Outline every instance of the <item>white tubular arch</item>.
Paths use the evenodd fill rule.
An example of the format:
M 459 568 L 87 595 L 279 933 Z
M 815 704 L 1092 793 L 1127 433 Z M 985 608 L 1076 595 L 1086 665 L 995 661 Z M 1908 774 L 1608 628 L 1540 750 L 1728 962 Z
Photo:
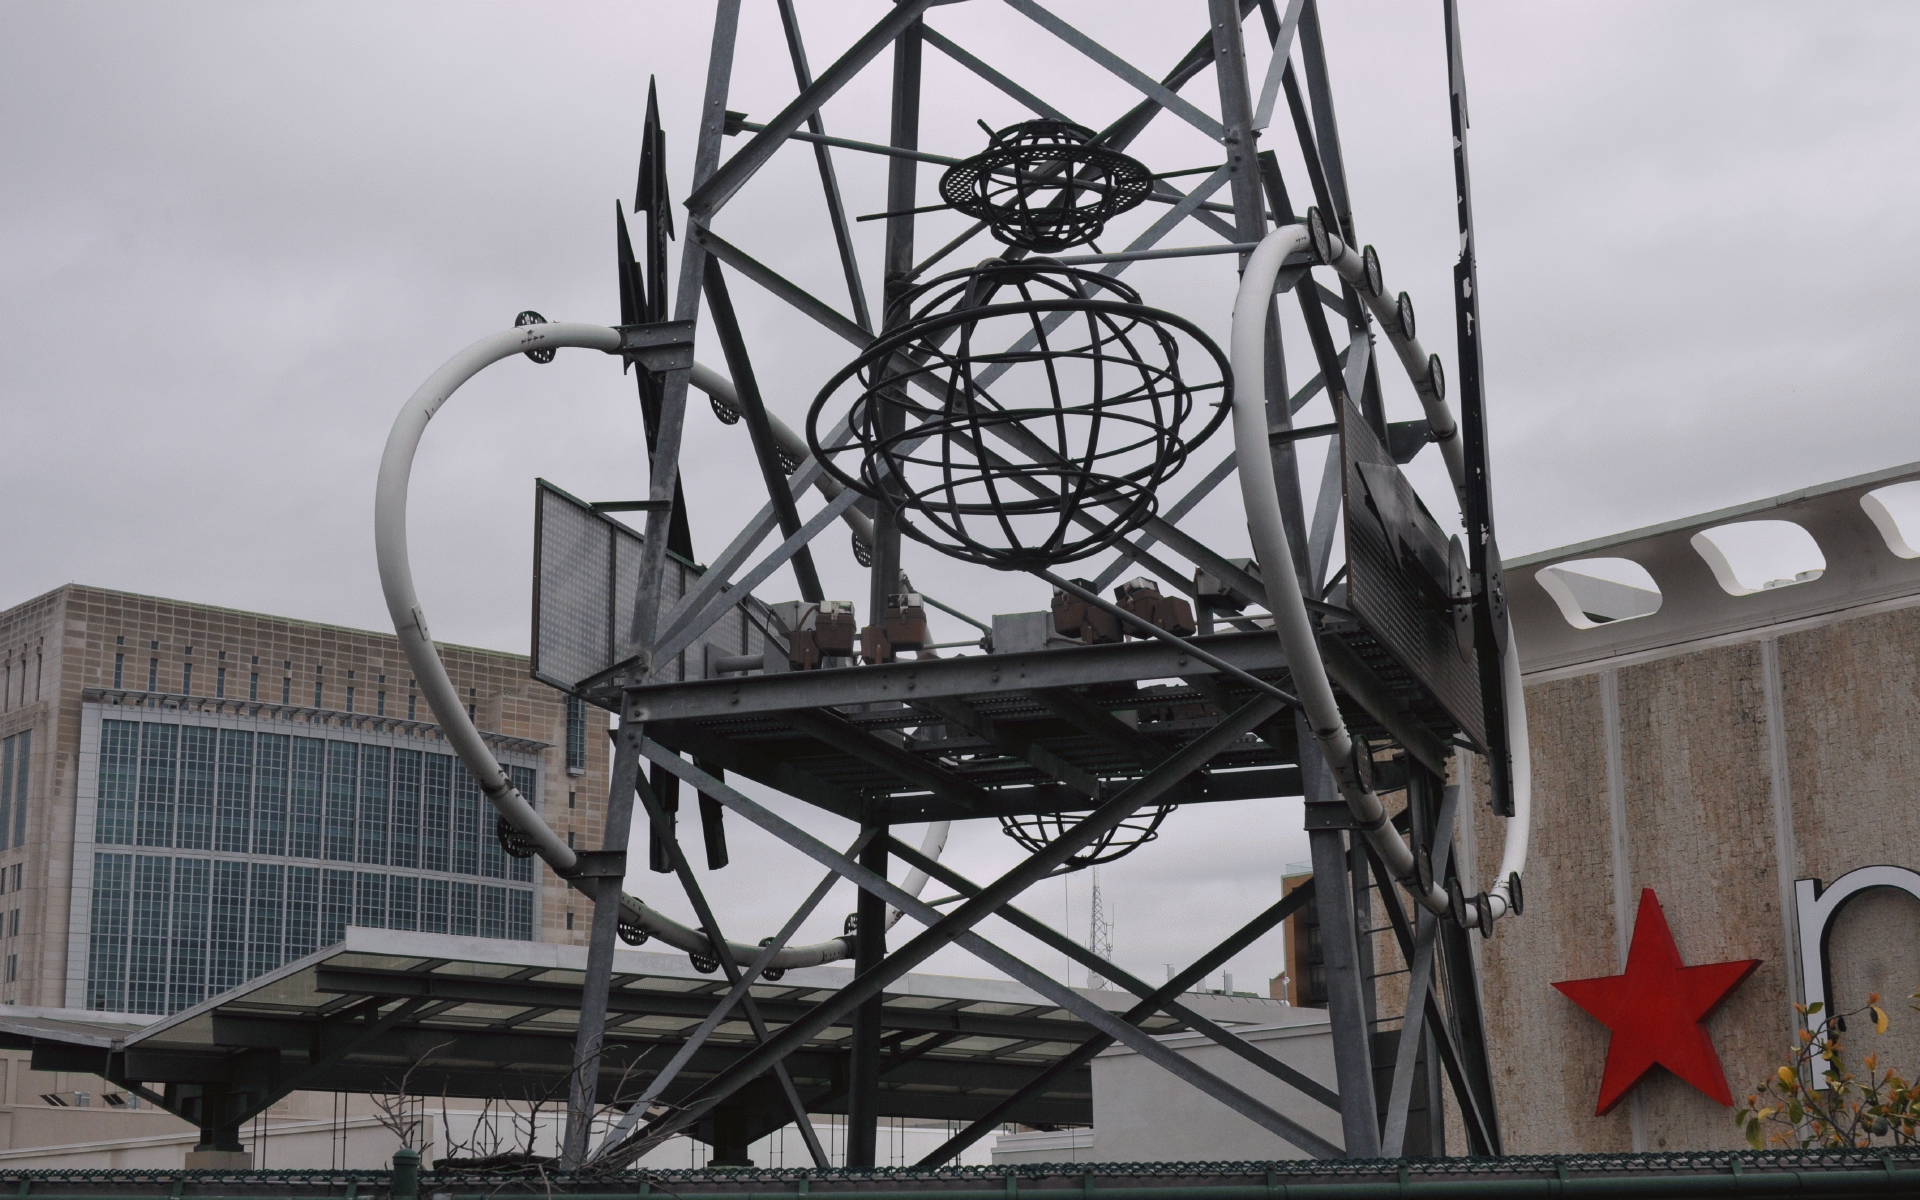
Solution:
M 516 328 L 484 338 L 461 351 L 434 373 L 403 406 L 389 435 L 379 469 L 374 518 L 377 562 L 382 588 L 400 645 L 447 742 L 502 817 L 531 842 L 540 857 L 577 888 L 578 855 L 544 821 L 512 784 L 469 716 L 433 643 L 413 582 L 408 549 L 406 517 L 411 468 L 427 424 L 458 388 L 492 363 L 528 351 L 574 347 L 617 353 L 622 337 L 610 327 L 577 323 L 545 323 Z M 671 919 L 623 891 L 622 918 L 674 948 L 709 959 L 717 957 L 706 934 Z M 767 969 L 781 971 L 849 958 L 853 953 L 852 938 L 842 937 L 809 946 L 787 947 L 775 955 Z M 936 859 L 946 840 L 946 824 L 931 827 L 923 852 Z M 728 941 L 734 960 L 748 962 L 759 954 L 758 946 Z M 907 879 L 906 890 L 917 896 L 927 883 L 926 876 L 916 870 Z M 724 379 L 703 367 L 694 368 L 709 381 Z
M 1338 710 L 1292 565 L 1293 559 L 1271 470 L 1257 468 L 1269 459 L 1269 443 L 1265 402 L 1265 343 L 1268 309 L 1276 279 L 1286 258 L 1314 243 L 1306 225 L 1291 225 L 1270 233 L 1252 254 L 1243 273 L 1233 315 L 1230 357 L 1235 377 L 1233 425 L 1242 491 L 1255 553 L 1268 588 L 1268 604 L 1294 677 L 1295 687 L 1344 800 L 1384 863 L 1423 907 L 1438 914 L 1449 911 L 1448 895 L 1436 882 L 1422 894 L 1417 886 L 1413 853 L 1388 822 L 1383 804 L 1366 783 L 1355 761 L 1356 747 Z M 1329 230 L 1320 255 L 1357 289 L 1385 330 L 1418 392 L 1457 494 L 1464 488 L 1465 466 L 1457 425 L 1417 340 L 1404 335 L 1393 307 L 1366 286 L 1364 261 Z M 1530 828 L 1531 802 L 1529 746 L 1517 647 L 1509 627 L 1502 674 L 1512 768 L 1514 815 L 1508 822 L 1498 881 L 1488 896 L 1495 920 L 1511 912 L 1510 881 L 1524 871 Z

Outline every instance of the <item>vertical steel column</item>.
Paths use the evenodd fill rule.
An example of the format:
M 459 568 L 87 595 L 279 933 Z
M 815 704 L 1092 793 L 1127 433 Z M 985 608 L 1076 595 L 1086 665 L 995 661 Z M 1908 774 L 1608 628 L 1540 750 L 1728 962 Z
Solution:
M 889 159 L 887 193 L 887 223 L 883 270 L 883 330 L 905 321 L 907 314 L 896 309 L 896 301 L 911 285 L 914 252 L 917 160 L 897 155 Z M 920 108 L 923 21 L 916 19 L 895 41 L 890 142 L 895 147 L 917 151 Z M 900 531 L 884 503 L 876 514 L 870 597 L 870 624 L 883 627 L 888 596 L 897 591 L 900 566 Z M 905 418 L 893 405 L 881 405 L 882 421 L 897 423 Z
M 1328 990 L 1328 1007 L 1335 1058 L 1336 1084 L 1340 1096 L 1344 1148 L 1348 1158 L 1377 1157 L 1380 1144 L 1367 1007 L 1363 998 L 1371 983 L 1361 976 L 1354 925 L 1354 890 L 1349 876 L 1347 848 L 1340 828 L 1314 828 L 1316 811 L 1340 817 L 1346 810 L 1325 761 L 1313 748 L 1317 743 L 1305 716 L 1296 712 L 1297 740 L 1305 750 L 1300 756 L 1303 791 L 1309 811 L 1309 838 L 1315 886 L 1314 906 L 1320 925 Z
M 1462 489 L 1465 531 L 1472 579 L 1475 646 L 1484 708 L 1492 806 L 1497 814 L 1512 817 L 1511 762 L 1503 700 L 1505 605 L 1497 575 L 1499 559 L 1495 541 L 1483 388 L 1475 240 L 1473 230 L 1467 136 L 1469 124 L 1456 0 L 1443 0 L 1444 8 L 1460 252 L 1454 271 L 1460 415 L 1466 478 Z
M 1257 243 L 1267 232 L 1267 206 L 1263 183 L 1266 158 L 1258 153 L 1257 132 L 1252 128 L 1253 106 L 1245 55 L 1241 5 L 1235 0 L 1210 0 L 1211 38 L 1225 135 L 1223 140 L 1229 167 L 1237 238 L 1244 243 Z M 1282 439 L 1273 444 L 1270 457 L 1285 526 L 1303 588 L 1309 586 L 1308 544 L 1294 440 Z M 1272 302 L 1266 353 L 1267 414 L 1270 430 L 1283 431 L 1293 428 L 1276 296 Z M 1239 255 L 1243 268 L 1248 254 Z
M 848 1079 L 847 1151 L 845 1165 L 852 1168 L 876 1166 L 882 1008 L 882 996 L 877 994 L 854 1009 Z M 859 892 L 856 909 L 856 976 L 878 967 L 886 956 L 887 904 L 878 894 L 863 889 Z M 860 865 L 884 879 L 888 869 L 888 828 L 882 824 L 862 831 L 872 837 L 859 854 Z
M 597 855 L 583 855 L 600 873 L 594 885 L 594 906 L 561 1162 L 572 1169 L 583 1163 L 588 1150 L 604 1033 L 608 992 L 640 758 L 641 728 L 623 712 L 615 752 L 602 851 Z M 623 655 L 639 658 L 634 682 L 642 682 L 651 670 L 650 656 L 659 612 L 674 497 L 678 489 L 679 458 L 690 370 L 669 371 L 662 382 L 660 421 L 650 459 L 649 497 L 654 503 L 647 515 L 634 605 Z M 717 170 L 741 0 L 719 0 L 696 147 L 694 184 L 696 188 Z M 704 254 L 696 238 L 689 238 L 683 249 L 675 310 L 677 320 L 697 318 L 703 279 Z
M 561 1160 L 570 1170 L 585 1162 L 596 1101 L 615 940 L 622 895 L 631 816 L 639 776 L 641 725 L 624 717 L 616 733 L 606 824 L 600 855 L 581 855 L 583 871 L 597 875 L 587 962 L 569 1093 L 567 1120 Z

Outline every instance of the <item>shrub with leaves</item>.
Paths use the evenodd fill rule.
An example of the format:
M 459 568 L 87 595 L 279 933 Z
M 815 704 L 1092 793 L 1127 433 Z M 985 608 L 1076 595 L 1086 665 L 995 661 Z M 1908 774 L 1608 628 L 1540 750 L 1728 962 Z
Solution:
M 1843 1043 L 1850 1019 L 1865 1017 L 1877 1037 L 1886 1034 L 1890 1021 L 1877 993 L 1869 993 L 1867 1006 L 1852 1012 L 1832 1015 L 1811 1030 L 1800 1030 L 1792 1059 L 1759 1085 L 1736 1110 L 1733 1118 L 1755 1150 L 1773 1146 L 1831 1149 L 1920 1144 L 1920 1087 L 1890 1069 L 1882 1070 L 1877 1053 L 1860 1058 L 1857 1071 L 1849 1066 Z M 1805 1018 L 1819 1018 L 1825 1006 L 1818 1002 L 1794 1007 Z

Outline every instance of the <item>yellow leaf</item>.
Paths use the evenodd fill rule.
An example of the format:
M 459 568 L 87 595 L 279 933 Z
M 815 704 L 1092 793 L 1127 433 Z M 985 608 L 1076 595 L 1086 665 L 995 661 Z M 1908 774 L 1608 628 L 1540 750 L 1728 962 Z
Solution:
M 1876 1005 L 1869 1007 L 1873 1016 L 1876 1033 L 1885 1035 L 1889 1026 L 1889 1021 L 1886 1012 Z
M 1777 1070 L 1777 1075 L 1783 1085 L 1789 1087 L 1795 1087 L 1797 1081 L 1795 1073 L 1791 1067 L 1783 1066 Z

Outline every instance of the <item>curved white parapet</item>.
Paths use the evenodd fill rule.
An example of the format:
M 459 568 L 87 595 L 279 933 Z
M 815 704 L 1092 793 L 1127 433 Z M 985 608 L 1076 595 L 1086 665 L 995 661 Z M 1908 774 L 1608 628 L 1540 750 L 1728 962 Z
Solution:
M 1290 225 L 1268 235 L 1248 259 L 1235 305 L 1230 355 L 1235 377 L 1233 424 L 1243 501 L 1275 625 L 1292 668 L 1295 688 L 1340 791 L 1359 826 L 1392 875 L 1429 911 L 1443 914 L 1451 909 L 1446 891 L 1436 883 L 1419 889 L 1413 852 L 1389 824 L 1385 808 L 1356 761 L 1358 751 L 1339 712 L 1292 564 L 1293 558 L 1271 469 L 1247 469 L 1269 461 L 1269 434 L 1265 404 L 1265 344 L 1269 305 L 1277 277 L 1288 256 L 1309 246 L 1352 283 L 1374 311 L 1412 379 L 1457 493 L 1464 487 L 1465 470 L 1456 421 L 1447 406 L 1437 366 L 1404 327 L 1397 307 L 1387 307 L 1384 288 L 1369 288 L 1366 261 L 1310 215 L 1312 226 Z M 1529 750 L 1517 644 L 1510 631 L 1502 673 L 1515 800 L 1496 886 L 1487 893 L 1492 917 L 1496 920 L 1510 913 L 1509 888 L 1524 870 L 1530 827 L 1531 794 Z
M 427 424 L 461 385 L 491 364 L 520 353 L 574 347 L 617 353 L 622 335 L 610 327 L 576 323 L 543 323 L 518 327 L 484 338 L 454 356 L 428 379 L 403 406 L 390 433 L 379 469 L 375 508 L 376 556 L 382 587 L 400 645 L 448 743 L 502 817 L 524 836 L 556 873 L 584 891 L 593 886 L 578 878 L 578 855 L 537 814 L 493 756 L 465 708 L 432 641 L 412 578 L 407 539 L 406 514 L 411 468 Z M 710 960 L 717 957 L 709 937 L 650 908 L 636 897 L 623 893 L 622 920 L 679 950 Z M 810 946 L 786 947 L 774 956 L 767 969 L 777 971 L 822 964 L 853 956 L 852 938 L 840 937 Z M 937 860 L 948 836 L 946 822 L 930 827 L 921 852 Z M 706 392 L 732 394 L 731 386 L 716 373 L 696 365 L 696 380 Z M 759 946 L 728 941 L 733 959 L 747 962 L 759 954 Z M 928 881 L 925 873 L 911 871 L 903 888 L 917 897 Z
M 1518 558 L 1506 563 L 1507 595 L 1513 624 L 1525 649 L 1522 668 L 1529 674 L 1645 652 L 1920 594 L 1920 561 L 1875 491 L 1920 478 L 1920 463 L 1912 463 L 1762 500 Z M 1753 590 L 1738 583 L 1709 536 L 1716 527 L 1764 520 L 1789 522 L 1808 532 L 1825 564 L 1817 576 Z M 1557 600 L 1556 566 L 1597 558 L 1625 559 L 1645 570 L 1658 592 L 1657 609 L 1627 620 L 1584 621 Z

